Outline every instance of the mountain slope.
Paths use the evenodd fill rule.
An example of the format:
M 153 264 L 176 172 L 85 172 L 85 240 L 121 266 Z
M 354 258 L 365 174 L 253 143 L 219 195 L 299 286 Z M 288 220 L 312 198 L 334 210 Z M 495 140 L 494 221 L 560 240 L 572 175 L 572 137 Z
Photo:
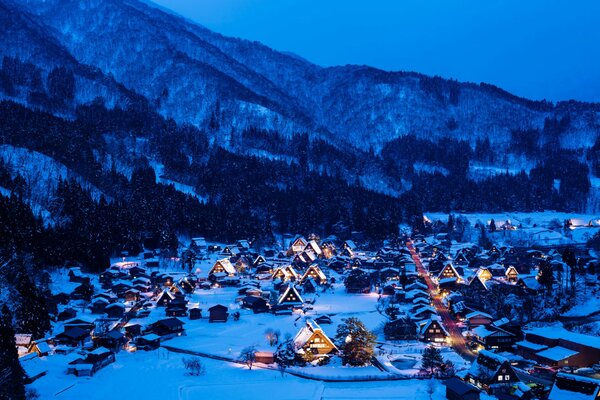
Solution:
M 600 120 L 594 106 L 577 103 L 575 107 L 556 107 L 551 104 L 520 99 L 488 85 L 465 84 L 413 73 L 387 72 L 368 67 L 354 66 L 323 68 L 296 57 L 275 51 L 259 43 L 223 36 L 174 15 L 135 0 L 72 0 L 62 1 L 20 0 L 53 28 L 53 34 L 80 62 L 96 66 L 154 102 L 164 115 L 205 127 L 217 117 L 223 141 L 233 128 L 239 130 L 251 126 L 279 130 L 286 134 L 301 130 L 319 134 L 339 144 L 348 142 L 376 148 L 399 136 L 410 134 L 430 138 L 447 136 L 466 139 L 488 138 L 494 143 L 507 147 L 512 129 L 542 128 L 546 118 L 569 114 L 572 124 L 567 133 L 582 145 L 591 146 L 599 130 Z
M 13 87 L 13 93 L 6 93 L 7 97 L 29 104 L 28 94 L 32 92 L 44 92 L 48 90 L 48 76 L 53 69 L 61 67 L 73 74 L 74 81 L 73 90 L 73 104 L 64 104 L 67 108 L 60 111 L 67 111 L 70 105 L 88 103 L 99 97 L 109 106 L 125 106 L 146 101 L 142 97 L 124 87 L 97 68 L 82 64 L 58 41 L 49 32 L 49 28 L 40 22 L 38 18 L 24 11 L 14 3 L 9 0 L 0 0 L 0 24 L 3 28 L 0 32 L 0 56 L 3 60 L 1 73 L 6 75 L 6 79 L 11 81 Z

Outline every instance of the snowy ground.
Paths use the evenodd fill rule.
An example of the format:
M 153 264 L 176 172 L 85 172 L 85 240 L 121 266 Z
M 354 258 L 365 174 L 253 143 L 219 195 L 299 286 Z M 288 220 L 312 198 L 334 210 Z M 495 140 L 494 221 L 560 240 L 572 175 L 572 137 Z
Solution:
M 252 399 L 260 398 L 266 395 L 282 400 L 319 399 L 441 399 L 445 398 L 445 388 L 439 381 L 415 380 L 376 382 L 327 383 L 299 378 L 286 374 L 283 378 L 278 371 L 257 369 L 249 370 L 244 366 L 213 360 L 201 359 L 206 368 L 206 374 L 198 377 L 187 376 L 181 360 L 184 356 L 162 350 L 150 352 L 119 353 L 116 362 L 102 369 L 93 378 L 77 378 L 63 373 L 69 356 L 55 356 L 46 358 L 50 371 L 48 375 L 41 378 L 30 386 L 38 391 L 43 399 L 87 399 L 130 398 L 209 399 L 213 400 L 238 398 L 242 397 Z M 428 391 L 433 392 L 430 398 Z

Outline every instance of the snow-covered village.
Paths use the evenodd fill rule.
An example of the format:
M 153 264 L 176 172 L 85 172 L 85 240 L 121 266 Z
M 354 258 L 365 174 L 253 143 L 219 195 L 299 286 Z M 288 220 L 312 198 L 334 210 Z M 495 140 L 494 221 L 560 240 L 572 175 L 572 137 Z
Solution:
M 29 387 L 45 398 L 102 398 L 116 391 L 124 398 L 145 392 L 160 398 L 175 393 L 181 398 L 228 398 L 237 394 L 243 384 L 244 393 L 255 399 L 267 391 L 285 399 L 371 398 L 528 399 L 597 398 L 600 385 L 600 297 L 597 283 L 600 261 L 594 252 L 566 238 L 600 229 L 594 219 L 577 226 L 579 219 L 564 220 L 567 225 L 540 238 L 535 228 L 531 246 L 510 246 L 513 233 L 528 228 L 509 225 L 508 220 L 477 220 L 477 241 L 464 241 L 467 217 L 451 215 L 433 221 L 425 215 L 421 233 L 406 233 L 375 248 L 358 232 L 351 232 L 347 240 L 335 235 L 322 238 L 317 235 L 283 235 L 273 247 L 258 247 L 244 238 L 230 244 L 208 242 L 204 237 L 191 238 L 175 257 L 148 249 L 134 256 L 124 252 L 101 274 L 88 274 L 77 265 L 44 272 L 43 278 L 48 314 L 29 317 L 52 327 L 43 337 L 27 332 L 15 332 L 15 341 Z M 545 245 L 546 237 L 563 236 L 564 243 Z
M 0 400 L 222 399 L 333 400 L 600 400 L 600 56 L 594 50 L 600 40 L 600 2 L 519 1 L 271 0 L 0 0 Z

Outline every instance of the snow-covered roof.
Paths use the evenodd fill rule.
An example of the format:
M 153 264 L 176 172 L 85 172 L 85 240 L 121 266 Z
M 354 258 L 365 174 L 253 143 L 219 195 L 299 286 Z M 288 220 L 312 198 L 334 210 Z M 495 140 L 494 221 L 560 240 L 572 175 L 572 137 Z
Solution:
M 336 348 L 335 344 L 334 344 L 315 321 L 311 319 L 307 319 L 304 327 L 300 329 L 300 330 L 294 338 L 293 341 L 295 348 L 298 349 L 304 346 L 312 337 L 315 333 L 319 332 L 323 337 L 326 340 L 331 344 L 333 348 Z
M 479 316 L 485 317 L 491 319 L 492 319 L 492 317 L 491 315 L 484 312 L 478 311 L 473 311 L 465 316 L 466 319 L 468 319 Z
M 523 347 L 534 351 L 543 350 L 548 348 L 548 346 L 535 343 L 524 340 L 516 343 L 517 346 Z
M 228 258 L 222 258 L 224 259 L 217 260 L 209 272 L 209 275 L 215 267 L 219 264 L 222 266 L 226 273 L 232 275 L 236 273 L 234 266 L 233 266 Z
M 548 359 L 552 361 L 559 361 L 564 360 L 579 353 L 576 351 L 559 346 L 555 346 L 538 352 L 537 355 L 544 358 Z
M 595 379 L 578 375 L 567 374 L 559 372 L 553 385 L 548 398 L 552 400 L 596 400 L 600 393 L 600 380 Z M 573 381 L 582 382 L 586 387 L 579 391 L 578 391 L 574 385 L 570 385 L 562 386 L 563 382 L 568 382 L 569 380 Z
M 562 339 L 570 341 L 597 349 L 600 349 L 600 337 L 592 336 L 569 331 L 561 327 L 538 327 L 534 328 L 530 328 L 523 331 L 526 334 L 531 334 L 552 339 Z

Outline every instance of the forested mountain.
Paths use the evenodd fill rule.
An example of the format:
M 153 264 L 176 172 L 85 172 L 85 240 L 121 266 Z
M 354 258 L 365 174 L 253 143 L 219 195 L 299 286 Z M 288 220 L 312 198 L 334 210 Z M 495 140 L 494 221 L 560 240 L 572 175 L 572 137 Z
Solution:
M 249 237 L 270 241 L 274 232 L 295 231 L 345 234 L 356 229 L 377 240 L 397 232 L 399 222 L 411 223 L 424 210 L 583 210 L 597 194 L 589 179 L 598 174 L 600 105 L 571 102 L 555 104 L 521 99 L 488 84 L 461 83 L 411 72 L 387 72 L 364 66 L 322 67 L 255 42 L 225 37 L 151 5 L 135 0 L 0 0 L 0 59 L 0 124 L 1 192 L 4 198 L 6 236 L 14 229 L 22 233 L 7 240 L 6 252 L 32 253 L 49 264 L 75 260 L 100 269 L 109 255 L 147 245 L 175 250 L 178 235 L 205 235 L 221 241 Z M 35 193 L 46 186 L 48 194 Z
M 145 3 L 135 0 L 19 0 L 18 9 L 28 8 L 33 15 L 28 18 L 46 26 L 46 40 L 53 40 L 63 45 L 78 62 L 98 68 L 129 88 L 145 96 L 159 112 L 180 122 L 189 122 L 205 128 L 216 118 L 220 121 L 218 139 L 227 139 L 232 128 L 240 131 L 251 126 L 277 130 L 286 134 L 302 131 L 323 136 L 338 143 L 349 142 L 366 150 L 372 145 L 377 149 L 399 136 L 411 134 L 421 137 L 451 137 L 469 140 L 486 137 L 495 145 L 508 149 L 511 131 L 516 129 L 543 128 L 545 118 L 561 118 L 568 114 L 572 122 L 565 133 L 564 145 L 592 145 L 599 128 L 598 106 L 584 104 L 535 102 L 516 97 L 490 85 L 467 84 L 413 73 L 387 72 L 364 66 L 322 68 L 296 57 L 275 51 L 255 42 L 225 37 Z

